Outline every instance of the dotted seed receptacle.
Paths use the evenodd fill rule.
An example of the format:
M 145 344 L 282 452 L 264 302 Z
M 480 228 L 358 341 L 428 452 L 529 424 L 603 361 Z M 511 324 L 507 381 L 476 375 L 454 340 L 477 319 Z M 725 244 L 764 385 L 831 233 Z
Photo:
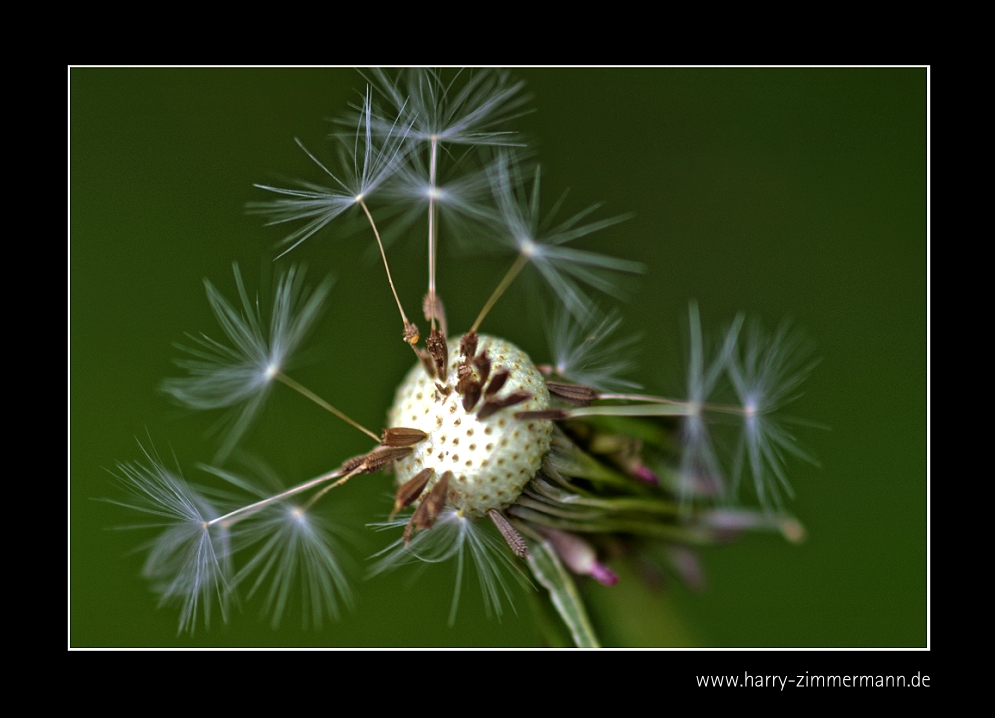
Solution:
M 454 473 L 449 485 L 448 504 L 471 518 L 482 517 L 491 509 L 503 510 L 515 502 L 527 483 L 534 477 L 550 448 L 552 421 L 539 419 L 520 420 L 514 417 L 517 412 L 547 410 L 551 402 L 543 377 L 526 353 L 503 339 L 480 335 L 478 345 L 491 359 L 491 376 L 505 368 L 511 374 L 496 396 L 500 398 L 519 391 L 529 392 L 533 396 L 525 402 L 500 410 L 483 420 L 476 418 L 483 401 L 468 412 L 464 410 L 461 397 L 455 390 L 444 396 L 436 387 L 437 382 L 454 387 L 457 382 L 457 368 L 460 362 L 458 337 L 448 340 L 449 354 L 445 381 L 429 376 L 422 364 L 417 363 L 398 387 L 394 403 L 388 414 L 387 427 L 417 428 L 429 435 L 417 444 L 409 456 L 395 462 L 396 484 L 401 484 L 428 467 L 436 472 L 424 495 L 446 470 Z

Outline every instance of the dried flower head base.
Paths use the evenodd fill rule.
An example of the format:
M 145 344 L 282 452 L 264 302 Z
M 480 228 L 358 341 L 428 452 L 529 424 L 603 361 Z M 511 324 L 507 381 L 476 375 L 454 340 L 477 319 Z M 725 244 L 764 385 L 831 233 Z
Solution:
M 398 337 L 414 351 L 414 365 L 399 386 L 382 432 L 362 426 L 289 375 L 293 354 L 314 326 L 331 284 L 307 292 L 302 270 L 292 269 L 281 279 L 268 317 L 251 299 L 235 267 L 240 306 L 231 304 L 208 282 L 208 296 L 227 342 L 201 335 L 178 363 L 188 376 L 167 380 L 163 389 L 185 407 L 229 410 L 231 427 L 215 460 L 223 462 L 261 409 L 273 383 L 283 384 L 368 436 L 374 443 L 366 453 L 346 460 L 336 469 L 286 490 L 272 491 L 221 468 L 210 468 L 235 494 L 197 489 L 150 453 L 144 464 L 121 464 L 120 475 L 133 497 L 122 503 L 156 518 L 166 531 L 152 543 L 146 571 L 166 602 L 181 604 L 181 629 L 190 629 L 217 604 L 223 618 L 236 592 L 265 593 L 274 624 L 280 620 L 295 585 L 304 586 L 304 616 L 316 625 L 351 602 L 335 530 L 315 509 L 340 486 L 360 475 L 393 472 L 395 493 L 389 519 L 375 527 L 397 532 L 395 541 L 376 555 L 372 575 L 409 563 L 456 561 L 458 580 L 450 615 L 455 616 L 464 571 L 473 566 L 488 610 L 498 614 L 513 595 L 511 580 L 546 593 L 577 646 L 599 645 L 574 581 L 583 576 L 610 586 L 618 580 L 607 557 L 624 553 L 677 556 L 671 567 L 694 584 L 696 575 L 688 548 L 727 541 L 747 529 L 777 530 L 793 541 L 802 537 L 801 525 L 781 510 L 787 455 L 808 459 L 778 414 L 812 366 L 786 327 L 770 336 L 754 325 L 743 342 L 742 317 L 736 319 L 710 350 L 703 337 L 696 305 L 691 305 L 686 397 L 672 398 L 636 393 L 638 385 L 620 376 L 630 341 L 615 341 L 618 312 L 603 313 L 588 293 L 619 296 L 621 276 L 641 270 L 638 263 L 568 246 L 574 239 L 615 226 L 624 216 L 588 221 L 595 206 L 559 222 L 540 214 L 540 178 L 511 147 L 520 140 L 503 125 L 522 111 L 522 86 L 500 72 L 465 73 L 445 80 L 437 73 L 416 69 L 394 78 L 374 72 L 337 165 L 329 166 L 308 151 L 329 186 L 304 182 L 297 188 L 261 187 L 279 198 L 249 206 L 277 223 L 303 223 L 282 242 L 288 252 L 350 210 L 367 222 L 402 322 Z M 448 336 L 445 307 L 437 286 L 436 253 L 444 225 L 476 225 L 479 240 L 512 250 L 510 264 L 464 335 Z M 543 280 L 557 306 L 550 364 L 538 364 L 508 340 L 478 332 L 516 278 L 528 270 Z M 427 218 L 428 283 L 420 306 L 428 331 L 422 334 L 397 292 L 376 216 L 378 208 L 413 202 Z M 720 456 L 711 438 L 715 416 L 740 423 L 741 439 L 732 458 Z M 735 508 L 736 492 L 751 477 L 762 509 Z M 457 144 L 489 148 L 476 167 L 453 161 Z M 737 404 L 714 403 L 712 394 L 723 381 L 736 391 Z

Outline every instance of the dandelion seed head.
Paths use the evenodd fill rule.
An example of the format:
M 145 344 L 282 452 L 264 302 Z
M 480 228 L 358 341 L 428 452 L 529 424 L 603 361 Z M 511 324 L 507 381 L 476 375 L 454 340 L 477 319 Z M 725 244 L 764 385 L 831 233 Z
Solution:
M 523 84 L 496 70 L 456 74 L 411 69 L 392 76 L 375 69 L 348 137 L 336 136 L 331 164 L 296 141 L 325 178 L 284 187 L 257 185 L 271 200 L 249 204 L 249 210 L 291 228 L 280 244 L 286 254 L 346 213 L 365 212 L 387 266 L 387 253 L 376 223 L 390 219 L 392 233 L 428 218 L 429 280 L 423 308 L 432 330 L 424 351 L 391 279 L 407 340 L 421 359 L 400 385 L 381 437 L 353 423 L 382 446 L 332 471 L 274 494 L 221 469 L 208 470 L 255 498 L 230 505 L 227 495 L 193 487 L 147 452 L 147 462 L 118 465 L 131 497 L 124 505 L 152 517 L 161 534 L 151 542 L 143 570 L 165 602 L 179 604 L 181 632 L 226 611 L 237 590 L 261 602 L 275 629 L 299 596 L 303 623 L 317 627 L 353 601 L 339 547 L 341 528 L 315 509 L 331 489 L 365 470 L 392 469 L 398 485 L 394 511 L 413 509 L 412 516 L 376 526 L 405 533 L 374 557 L 373 575 L 408 564 L 455 563 L 456 582 L 449 619 L 454 620 L 466 572 L 476 572 L 487 613 L 499 616 L 512 599 L 513 581 L 529 584 L 519 566 L 527 561 L 579 645 L 597 645 L 569 571 L 611 586 L 619 577 L 597 557 L 610 547 L 648 543 L 653 536 L 678 543 L 704 541 L 745 529 L 775 528 L 795 542 L 805 535 L 800 523 L 783 514 L 710 507 L 710 500 L 735 498 L 740 480 L 752 478 L 761 505 L 781 507 L 781 494 L 791 494 L 784 468 L 788 454 L 809 460 L 780 415 L 811 367 L 799 359 L 800 345 L 785 327 L 768 336 L 757 327 L 744 336 L 741 315 L 715 343 L 704 339 L 696 303 L 689 307 L 690 336 L 685 397 L 672 399 L 623 392 L 640 386 L 620 377 L 633 367 L 627 355 L 637 338 L 618 339 L 619 313 L 603 311 L 595 301 L 625 296 L 623 276 L 643 271 L 639 263 L 575 247 L 575 242 L 627 218 L 591 219 L 599 205 L 556 220 L 563 198 L 540 213 L 541 170 L 517 149 L 519 138 L 503 125 L 524 110 Z M 274 380 L 292 387 L 341 417 L 342 413 L 285 373 L 319 313 L 331 282 L 310 294 L 303 288 L 303 271 L 293 268 L 279 280 L 270 313 L 250 297 L 235 265 L 239 301 L 231 302 L 205 280 L 208 300 L 225 337 L 197 336 L 178 364 L 187 375 L 165 381 L 162 389 L 187 408 L 226 410 L 229 427 L 215 460 L 230 454 L 264 404 Z M 436 288 L 436 247 L 459 239 L 463 228 L 480 250 L 489 245 L 517 256 L 464 339 L 450 338 L 445 356 L 445 312 Z M 527 355 L 506 340 L 475 334 L 481 322 L 519 273 L 543 280 L 558 308 L 550 334 L 552 362 L 538 370 Z M 739 444 L 730 465 L 714 436 L 716 415 L 741 422 Z M 692 554 L 670 545 L 673 565 L 693 584 L 702 580 Z M 715 398 L 732 388 L 740 399 L 734 407 Z M 581 386 L 544 380 L 553 368 L 557 376 Z M 549 386 L 563 402 L 551 411 Z
M 553 424 L 547 420 L 519 420 L 509 408 L 479 419 L 480 404 L 466 409 L 459 394 L 454 391 L 444 396 L 437 391 L 436 383 L 456 385 L 460 358 L 459 339 L 455 338 L 448 342 L 450 350 L 446 377 L 429 377 L 420 363 L 416 364 L 398 387 L 393 405 L 388 414 L 387 426 L 413 428 L 425 432 L 427 438 L 415 445 L 409 455 L 395 462 L 394 468 L 398 486 L 428 468 L 434 469 L 434 476 L 426 491 L 448 470 L 455 476 L 449 483 L 448 503 L 470 518 L 484 517 L 490 509 L 503 510 L 517 499 L 525 485 L 535 476 L 549 448 Z M 542 376 L 526 353 L 505 340 L 481 334 L 478 346 L 491 359 L 490 377 L 507 370 L 508 378 L 493 398 L 501 399 L 523 391 L 529 398 L 514 406 L 514 412 L 543 410 L 549 408 L 550 398 Z

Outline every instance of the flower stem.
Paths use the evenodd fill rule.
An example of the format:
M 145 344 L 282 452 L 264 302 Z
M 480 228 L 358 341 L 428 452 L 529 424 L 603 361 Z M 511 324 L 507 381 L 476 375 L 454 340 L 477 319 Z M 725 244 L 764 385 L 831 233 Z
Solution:
M 747 414 L 748 412 L 745 408 L 738 406 L 714 404 L 697 404 L 693 402 L 675 400 L 662 397 L 634 394 L 599 393 L 597 397 L 598 400 L 636 401 L 687 407 L 687 414 L 695 413 L 694 408 L 728 414 Z M 652 414 L 631 414 L 635 415 L 654 415 Z
M 565 410 L 568 418 L 574 418 L 588 416 L 684 416 L 696 413 L 693 405 L 682 403 L 655 404 L 598 406 L 578 407 Z
M 570 574 L 564 567 L 551 543 L 533 531 L 526 531 L 532 539 L 528 560 L 529 567 L 537 581 L 549 591 L 551 601 L 570 632 L 576 646 L 584 648 L 599 648 L 600 644 L 588 616 L 582 599 Z
M 638 394 L 598 393 L 598 400 L 610 400 L 637 401 L 658 403 L 671 404 L 686 404 L 687 402 L 660 397 Z

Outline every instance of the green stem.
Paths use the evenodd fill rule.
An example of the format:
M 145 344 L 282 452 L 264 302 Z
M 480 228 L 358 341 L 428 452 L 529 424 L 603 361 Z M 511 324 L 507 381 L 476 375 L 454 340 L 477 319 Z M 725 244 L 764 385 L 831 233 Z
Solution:
M 692 408 L 685 404 L 644 404 L 642 405 L 620 405 L 579 407 L 566 410 L 568 418 L 574 418 L 592 416 L 686 416 L 696 413 Z
M 551 599 L 557 611 L 569 630 L 577 647 L 586 648 L 599 648 L 600 644 L 596 636 L 579 593 L 571 575 L 562 564 L 554 549 L 546 539 L 539 539 L 531 542 L 528 560 L 529 566 L 537 581 L 549 591 Z

